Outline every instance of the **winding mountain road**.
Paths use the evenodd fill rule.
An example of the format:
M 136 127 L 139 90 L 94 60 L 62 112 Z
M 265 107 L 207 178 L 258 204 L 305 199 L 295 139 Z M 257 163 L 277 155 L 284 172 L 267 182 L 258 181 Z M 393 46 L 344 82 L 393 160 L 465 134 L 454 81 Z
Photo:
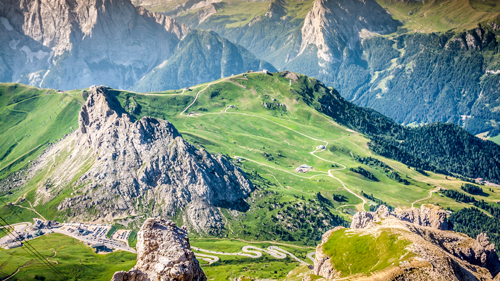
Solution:
M 263 253 L 267 253 L 272 257 L 278 259 L 284 259 L 288 256 L 302 264 L 308 265 L 306 262 L 300 259 L 291 253 L 277 246 L 271 246 L 266 249 L 259 248 L 255 246 L 247 245 L 242 247 L 242 252 L 232 253 L 215 251 L 203 249 L 195 247 L 191 247 L 194 251 L 207 253 L 211 254 L 222 255 L 243 256 L 255 259 L 263 257 Z M 210 263 L 218 262 L 220 258 L 216 256 L 199 253 L 195 253 L 195 257 L 196 256 Z M 307 254 L 307 257 L 313 261 L 312 255 L 316 253 L 312 252 Z

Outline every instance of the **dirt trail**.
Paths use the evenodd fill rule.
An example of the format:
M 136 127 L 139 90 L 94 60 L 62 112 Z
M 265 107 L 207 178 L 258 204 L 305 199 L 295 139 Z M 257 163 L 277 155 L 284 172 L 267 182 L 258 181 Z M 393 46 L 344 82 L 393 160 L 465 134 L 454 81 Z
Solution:
M 55 255 L 51 257 L 47 257 L 46 259 L 48 262 L 52 262 L 57 265 L 58 263 L 58 261 L 52 260 L 52 261 L 48 259 L 51 258 L 55 258 L 57 253 L 55 250 L 53 250 L 54 254 Z
M 429 194 L 429 196 L 425 198 L 420 199 L 413 202 L 411 206 L 413 208 L 415 203 L 428 199 L 430 199 L 432 197 L 432 193 L 438 192 L 440 189 L 439 187 L 435 189 L 430 191 Z

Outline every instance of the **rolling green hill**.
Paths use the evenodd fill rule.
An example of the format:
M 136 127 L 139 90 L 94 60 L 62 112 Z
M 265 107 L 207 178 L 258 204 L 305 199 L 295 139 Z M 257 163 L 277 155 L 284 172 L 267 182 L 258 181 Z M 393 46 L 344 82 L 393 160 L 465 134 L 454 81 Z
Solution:
M 356 106 L 346 101 L 334 90 L 329 89 L 316 79 L 287 72 L 269 74 L 251 73 L 226 78 L 182 90 L 150 93 L 111 90 L 126 110 L 136 119 L 147 116 L 165 119 L 173 123 L 186 140 L 210 152 L 228 155 L 243 169 L 256 188 L 249 199 L 250 209 L 243 213 L 221 208 L 229 225 L 220 236 L 249 241 L 279 241 L 301 246 L 315 246 L 322 233 L 336 225 L 348 225 L 351 215 L 360 210 L 374 208 L 383 201 L 391 207 L 436 203 L 443 207 L 457 210 L 471 205 L 432 193 L 437 187 L 458 190 L 463 182 L 450 174 L 460 168 L 443 161 L 448 159 L 455 164 L 462 160 L 453 161 L 454 154 L 469 157 L 477 163 L 488 163 L 482 158 L 459 148 L 464 144 L 473 144 L 480 154 L 496 160 L 499 146 L 488 147 L 493 143 L 479 140 L 456 126 L 448 125 L 435 125 L 419 129 L 434 132 L 441 132 L 441 126 L 451 126 L 453 133 L 428 136 L 401 126 L 377 112 Z M 29 209 L 32 202 L 36 211 L 48 219 L 65 220 L 65 215 L 56 210 L 62 196 L 72 196 L 68 191 L 49 203 L 37 204 L 39 183 L 51 176 L 51 168 L 39 172 L 24 186 L 2 191 L 3 204 L 16 201 L 20 196 L 26 199 L 11 206 L 18 214 L 14 214 L 4 205 L 0 210 L 0 215 L 11 223 L 21 220 L 30 220 L 38 215 Z M 255 270 L 263 266 L 260 262 L 244 261 L 249 266 L 239 267 L 239 261 L 229 258 L 221 262 L 204 267 L 216 276 L 236 278 L 242 275 L 267 278 L 283 278 L 290 268 L 286 266 L 287 261 L 273 261 L 272 266 L 277 269 L 269 271 Z M 46 110 L 46 103 L 37 108 L 38 99 L 23 95 L 29 90 L 39 94 L 47 91 L 16 84 L 3 86 L 2 98 L 7 102 L 0 114 L 6 114 L 16 102 L 31 106 L 31 113 Z M 70 123 L 56 123 L 60 126 L 51 137 L 59 139 L 58 132 L 69 132 L 78 116 L 78 106 L 68 112 Z M 454 139 L 457 146 L 442 145 L 443 154 L 427 149 L 413 150 L 424 142 L 438 143 Z M 485 194 L 471 195 L 491 203 L 500 199 L 500 192 L 483 188 Z M 44 126 L 31 126 L 31 135 L 25 137 L 25 141 L 35 141 Z M 8 136 L 14 116 L 1 123 L 2 137 Z M 224 249 L 238 242 L 227 239 L 212 249 Z M 74 91 L 55 97 L 67 95 L 78 101 L 82 100 L 81 91 Z M 296 172 L 297 167 L 304 164 L 313 168 L 306 173 Z M 192 232 L 191 237 L 211 238 Z M 448 169 L 447 175 L 431 172 Z M 57 169 L 58 158 L 49 163 Z M 182 225 L 182 216 L 172 218 Z M 34 160 L 36 155 L 32 154 L 25 161 Z M 487 167 L 493 170 L 491 177 L 496 177 L 494 167 Z M 455 141 L 457 132 L 464 135 Z M 125 222 L 118 219 L 113 222 L 119 224 Z M 1 181 L 8 184 L 10 177 Z M 69 185 L 66 190 L 78 187 Z M 374 142 L 380 145 L 374 149 Z
M 44 150 L 48 144 L 55 142 L 78 126 L 76 112 L 78 112 L 84 100 L 79 91 L 59 92 L 55 90 L 34 88 L 16 84 L 0 84 L 0 91 L 0 178 L 25 166 L 28 161 L 32 160 Z

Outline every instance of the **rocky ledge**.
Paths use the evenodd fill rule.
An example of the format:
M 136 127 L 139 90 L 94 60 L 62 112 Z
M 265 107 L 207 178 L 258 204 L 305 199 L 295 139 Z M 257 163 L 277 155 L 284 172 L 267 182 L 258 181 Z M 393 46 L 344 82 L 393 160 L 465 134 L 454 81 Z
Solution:
M 117 272 L 113 275 L 111 281 L 148 281 L 152 280 L 163 281 L 206 281 L 207 279 L 192 251 L 190 247 L 187 231 L 185 227 L 179 228 L 171 221 L 159 218 L 150 218 L 145 221 L 138 234 L 137 239 L 137 265 L 128 272 L 123 271 Z

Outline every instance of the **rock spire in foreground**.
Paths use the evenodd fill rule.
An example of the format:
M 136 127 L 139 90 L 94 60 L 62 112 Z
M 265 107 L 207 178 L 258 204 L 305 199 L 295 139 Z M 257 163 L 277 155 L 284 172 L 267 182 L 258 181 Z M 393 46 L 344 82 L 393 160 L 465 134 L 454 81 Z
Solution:
M 145 221 L 138 234 L 137 239 L 137 249 L 138 253 L 136 266 L 127 272 L 123 271 L 116 272 L 110 281 L 147 281 L 152 280 L 171 281 L 206 281 L 207 279 L 192 251 L 190 247 L 187 231 L 185 227 L 179 228 L 174 222 L 160 218 L 150 218 Z

